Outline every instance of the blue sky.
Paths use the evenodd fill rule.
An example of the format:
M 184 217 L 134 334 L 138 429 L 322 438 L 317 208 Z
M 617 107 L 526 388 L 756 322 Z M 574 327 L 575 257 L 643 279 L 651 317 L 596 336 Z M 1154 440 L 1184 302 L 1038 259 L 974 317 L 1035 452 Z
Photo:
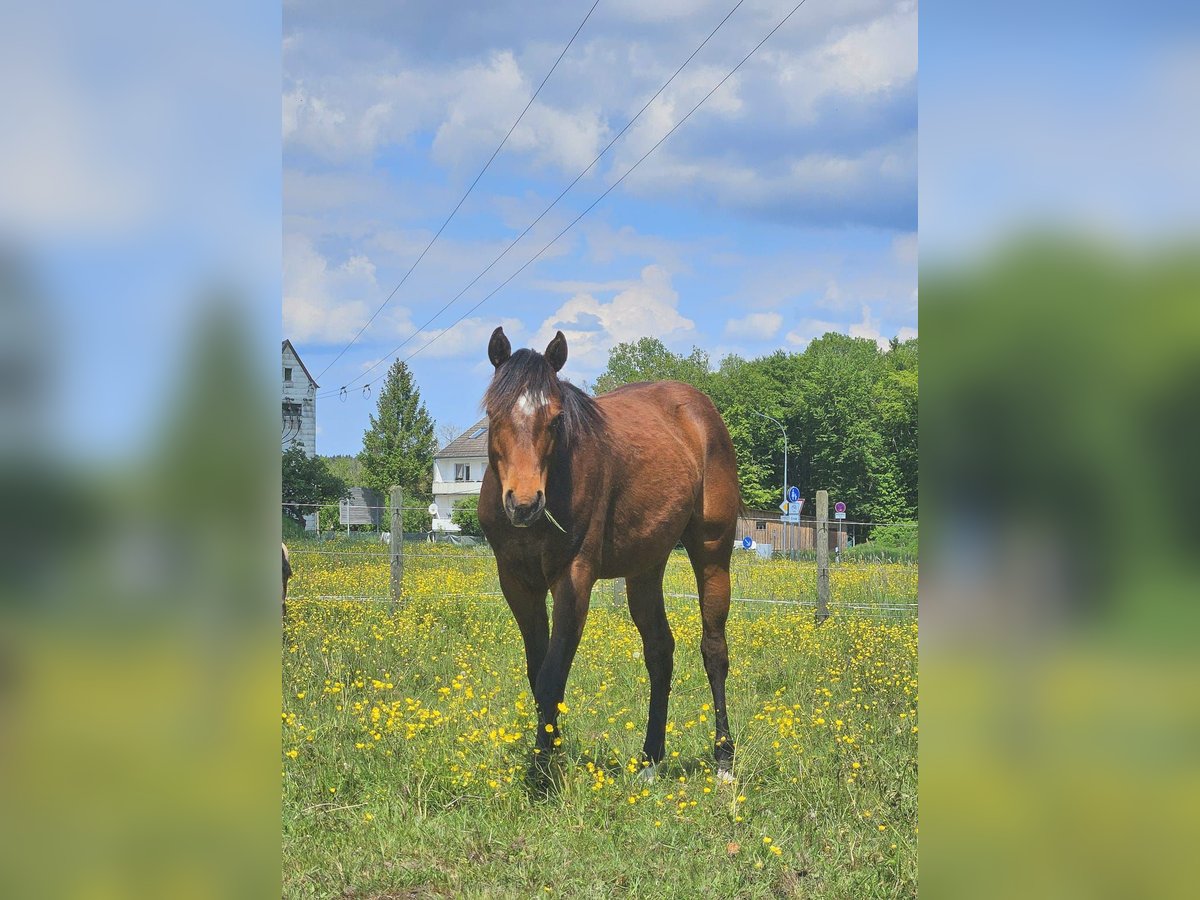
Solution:
M 825 3 L 810 0 L 717 94 L 570 232 L 465 320 L 410 361 L 427 406 L 439 425 L 465 427 L 475 420 L 490 371 L 485 352 L 490 330 L 502 323 L 516 346 L 543 347 L 558 328 L 568 336 L 570 357 L 564 374 L 576 381 L 595 379 L 614 344 L 653 334 L 675 350 L 756 356 L 779 349 L 798 350 L 829 329 L 882 340 L 916 334 L 916 3 L 904 2 Z M 500 141 L 591 3 L 492 3 L 469 12 L 433 2 L 339 4 L 298 0 L 285 6 L 283 56 L 283 327 L 315 376 L 324 369 L 392 290 Z M 357 452 L 375 398 L 363 399 L 360 384 L 384 372 L 397 346 L 406 358 L 500 284 L 628 169 L 784 16 L 795 2 L 747 0 L 680 76 L 560 204 L 486 276 L 422 331 L 424 323 L 478 274 L 598 153 L 726 14 L 734 1 L 645 4 L 626 0 L 602 0 L 541 94 L 452 223 L 361 339 L 319 379 L 323 393 L 351 384 L 346 401 L 332 396 L 318 400 L 319 452 Z

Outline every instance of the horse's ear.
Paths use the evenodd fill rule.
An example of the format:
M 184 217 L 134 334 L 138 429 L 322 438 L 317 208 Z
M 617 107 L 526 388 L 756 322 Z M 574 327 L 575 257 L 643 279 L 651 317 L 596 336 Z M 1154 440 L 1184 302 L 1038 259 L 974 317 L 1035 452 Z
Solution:
M 547 347 L 544 356 L 556 373 L 560 371 L 565 364 L 568 354 L 566 338 L 560 329 L 556 334 Z
M 488 347 L 488 356 L 494 367 L 498 368 L 511 357 L 511 345 L 502 328 L 498 327 L 492 332 Z

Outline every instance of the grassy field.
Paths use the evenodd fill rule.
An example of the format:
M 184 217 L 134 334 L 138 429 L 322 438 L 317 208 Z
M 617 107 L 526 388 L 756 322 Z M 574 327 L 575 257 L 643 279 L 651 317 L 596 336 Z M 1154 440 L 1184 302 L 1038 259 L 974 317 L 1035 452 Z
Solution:
M 433 549 L 425 555 L 409 554 L 405 582 L 406 601 L 389 617 L 387 603 L 294 600 L 285 642 L 282 723 L 284 895 L 289 897 L 558 896 L 898 897 L 916 895 L 917 626 L 910 617 L 888 619 L 841 611 L 815 629 L 810 608 L 762 603 L 735 603 L 729 623 L 731 666 L 728 693 L 737 750 L 734 785 L 718 783 L 713 772 L 711 698 L 699 655 L 699 619 L 694 599 L 667 600 L 677 646 L 665 764 L 656 783 L 644 785 L 631 774 L 643 737 L 649 689 L 639 639 L 627 613 L 597 593 L 567 689 L 563 747 L 553 760 L 559 789 L 548 798 L 531 793 L 524 782 L 537 717 L 525 677 L 520 637 L 502 599 L 488 594 L 495 581 L 492 559 Z M 368 555 L 330 556 L 295 549 L 292 595 L 386 596 L 387 564 L 381 552 L 355 544 Z M 833 574 L 835 600 L 860 606 L 916 601 L 914 567 L 846 565 Z M 736 578 L 743 594 L 783 600 L 808 573 L 803 564 L 755 561 L 739 554 Z M 683 559 L 672 561 L 667 590 L 695 591 Z

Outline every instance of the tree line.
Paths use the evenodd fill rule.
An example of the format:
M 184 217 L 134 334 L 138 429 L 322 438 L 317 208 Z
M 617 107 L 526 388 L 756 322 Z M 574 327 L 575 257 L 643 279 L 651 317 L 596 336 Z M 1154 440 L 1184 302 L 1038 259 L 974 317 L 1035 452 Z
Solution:
M 709 396 L 722 414 L 737 450 L 740 484 L 744 501 L 751 510 L 773 510 L 784 497 L 784 434 L 787 442 L 788 482 L 800 487 L 809 514 L 816 489 L 828 489 L 831 499 L 846 502 L 851 520 L 885 523 L 916 520 L 918 512 L 917 340 L 893 341 L 883 350 L 873 341 L 829 332 L 796 354 L 782 351 L 750 360 L 731 354 L 714 366 L 706 352 L 696 347 L 689 354 L 672 353 L 658 338 L 648 337 L 613 347 L 605 370 L 588 389 L 598 396 L 630 382 L 670 379 L 691 384 Z M 284 458 L 284 502 L 329 503 L 327 514 L 336 525 L 336 503 L 352 485 L 377 489 L 386 499 L 392 484 L 403 486 L 406 506 L 418 507 L 405 513 L 405 531 L 426 530 L 437 441 L 434 426 L 407 365 L 398 360 L 391 366 L 358 455 L 306 460 L 294 450 Z

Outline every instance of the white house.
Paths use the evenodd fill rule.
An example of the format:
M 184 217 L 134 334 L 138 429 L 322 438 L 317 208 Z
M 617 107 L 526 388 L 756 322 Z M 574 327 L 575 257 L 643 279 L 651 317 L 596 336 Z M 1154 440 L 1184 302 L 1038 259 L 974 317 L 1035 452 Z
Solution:
M 311 459 L 316 453 L 316 391 L 318 386 L 290 341 L 285 339 L 282 343 L 282 444 L 284 450 L 298 444 Z M 309 531 L 317 529 L 317 513 L 305 517 Z
M 459 527 L 451 522 L 451 514 L 456 503 L 469 496 L 478 497 L 487 463 L 488 421 L 486 416 L 435 454 L 432 487 L 433 501 L 438 511 L 433 520 L 433 530 L 458 531 Z

